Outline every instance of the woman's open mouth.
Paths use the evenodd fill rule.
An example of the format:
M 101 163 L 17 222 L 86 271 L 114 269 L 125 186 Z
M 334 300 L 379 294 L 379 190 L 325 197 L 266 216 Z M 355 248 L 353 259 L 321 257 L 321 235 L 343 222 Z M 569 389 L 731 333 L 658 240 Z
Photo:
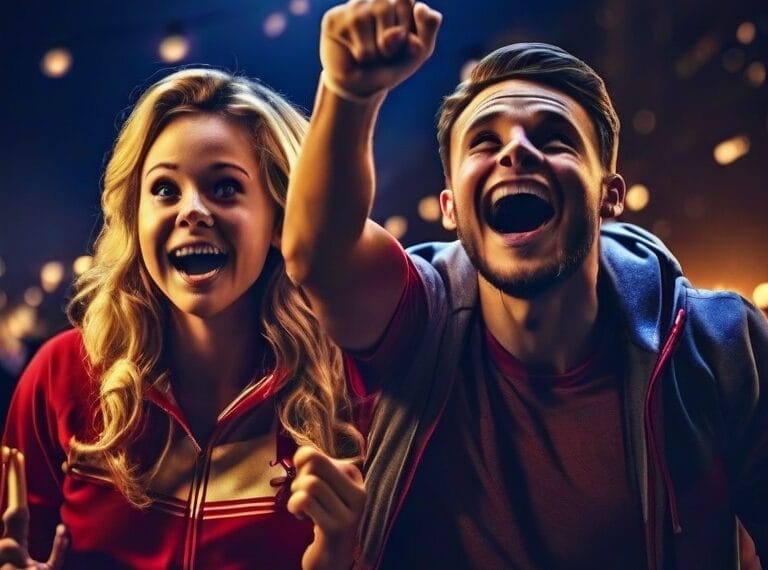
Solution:
M 186 280 L 193 282 L 197 282 L 205 280 L 219 272 L 227 260 L 228 254 L 215 246 L 207 245 L 199 245 L 185 246 L 172 250 L 169 254 L 169 262 L 182 276 Z

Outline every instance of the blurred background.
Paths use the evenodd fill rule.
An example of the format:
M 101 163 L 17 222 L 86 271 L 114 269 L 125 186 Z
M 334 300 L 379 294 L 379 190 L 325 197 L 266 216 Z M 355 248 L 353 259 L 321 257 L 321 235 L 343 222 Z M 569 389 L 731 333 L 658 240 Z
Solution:
M 768 2 L 761 0 L 436 0 L 431 5 L 445 14 L 434 58 L 387 99 L 376 138 L 379 184 L 374 216 L 407 245 L 426 239 L 451 239 L 440 227 L 437 197 L 443 183 L 435 138 L 434 116 L 442 96 L 449 93 L 480 56 L 507 42 L 534 40 L 558 44 L 590 63 L 606 79 L 622 122 L 619 168 L 630 186 L 624 219 L 650 229 L 669 245 L 696 286 L 733 289 L 768 310 Z M 100 225 L 99 198 L 101 172 L 125 111 L 145 87 L 179 64 L 206 63 L 260 78 L 310 112 L 319 69 L 317 51 L 320 17 L 336 1 L 316 0 L 56 1 L 29 0 L 6 4 L 0 26 L 1 97 L 0 211 L 0 388 L 7 390 L 38 343 L 67 325 L 63 311 L 75 276 L 89 266 L 92 241 Z

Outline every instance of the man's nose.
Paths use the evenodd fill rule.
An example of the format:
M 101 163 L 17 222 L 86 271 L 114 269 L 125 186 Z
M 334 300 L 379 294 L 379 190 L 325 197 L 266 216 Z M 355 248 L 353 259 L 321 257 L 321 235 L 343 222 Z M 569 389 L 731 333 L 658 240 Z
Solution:
M 527 170 L 538 167 L 542 161 L 542 155 L 539 149 L 533 144 L 525 130 L 519 126 L 512 129 L 511 135 L 509 140 L 501 149 L 498 154 L 497 163 L 501 166 L 507 168 L 513 168 L 521 170 Z

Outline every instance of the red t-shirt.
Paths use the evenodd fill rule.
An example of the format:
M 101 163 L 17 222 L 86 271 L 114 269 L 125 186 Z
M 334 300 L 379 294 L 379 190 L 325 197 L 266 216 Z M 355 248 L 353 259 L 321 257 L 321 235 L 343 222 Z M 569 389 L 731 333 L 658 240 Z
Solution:
M 533 376 L 487 332 L 478 314 L 470 325 L 455 384 L 444 413 L 425 452 L 384 551 L 383 568 L 617 568 L 628 569 L 645 567 L 643 530 L 639 495 L 626 463 L 623 424 L 621 412 L 620 363 L 616 350 L 608 341 L 588 361 L 561 376 Z M 411 265 L 409 281 L 396 315 L 375 353 L 367 355 L 362 369 L 375 379 L 367 385 L 376 385 L 376 365 L 401 359 L 413 325 L 423 321 L 426 307 L 424 289 L 413 279 L 416 269 Z

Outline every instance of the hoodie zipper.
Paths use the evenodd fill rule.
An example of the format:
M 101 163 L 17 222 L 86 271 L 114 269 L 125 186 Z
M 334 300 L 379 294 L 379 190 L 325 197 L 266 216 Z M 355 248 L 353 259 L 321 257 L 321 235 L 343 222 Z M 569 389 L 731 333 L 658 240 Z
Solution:
M 683 324 L 685 320 L 685 309 L 679 309 L 672 328 L 664 344 L 650 378 L 644 405 L 644 422 L 647 435 L 646 453 L 648 458 L 647 465 L 648 478 L 646 490 L 648 514 L 648 565 L 652 569 L 657 567 L 656 520 L 656 501 L 655 492 L 657 476 L 656 467 L 660 469 L 670 510 L 673 531 L 676 535 L 682 532 L 677 501 L 668 467 L 661 453 L 652 419 L 652 411 L 655 392 L 661 376 L 678 344 Z

